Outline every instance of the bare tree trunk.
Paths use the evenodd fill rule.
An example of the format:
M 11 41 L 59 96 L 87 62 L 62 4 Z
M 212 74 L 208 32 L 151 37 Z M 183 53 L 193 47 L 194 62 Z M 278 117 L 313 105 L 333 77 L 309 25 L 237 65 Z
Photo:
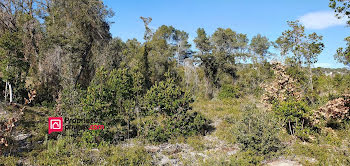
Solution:
M 10 101 L 11 104 L 13 102 L 13 98 L 12 87 L 10 83 L 8 83 L 9 87 Z
M 293 132 L 291 126 L 290 121 L 289 119 L 288 126 L 289 124 L 289 129 L 292 136 L 293 134 Z
M 9 98 L 10 96 L 9 100 L 11 104 L 13 101 L 13 97 L 12 88 L 11 84 L 7 81 L 6 80 L 5 93 L 5 102 L 7 101 L 7 97 L 9 92 Z
M 135 108 L 137 119 L 137 137 L 139 137 L 139 131 L 141 130 L 140 127 L 140 123 L 139 108 L 137 104 Z M 136 103 L 138 103 L 137 100 L 136 98 Z
M 7 95 L 8 91 L 8 81 L 6 81 L 5 84 L 5 95 L 4 93 L 5 97 L 5 104 L 7 101 L 7 97 L 8 93 Z
M 309 86 L 311 91 L 313 91 L 313 82 L 312 78 L 313 74 L 312 73 L 311 65 L 310 62 L 308 66 L 309 70 Z
M 210 82 L 208 78 L 206 78 L 206 94 L 209 99 L 212 99 L 213 95 L 212 97 L 213 93 L 213 87 L 212 87 Z
M 313 82 L 312 78 L 313 76 L 311 67 L 311 63 L 308 63 L 309 75 L 309 89 L 311 93 L 313 90 Z M 314 100 L 313 102 L 314 99 L 312 94 L 311 97 L 311 104 L 314 105 Z

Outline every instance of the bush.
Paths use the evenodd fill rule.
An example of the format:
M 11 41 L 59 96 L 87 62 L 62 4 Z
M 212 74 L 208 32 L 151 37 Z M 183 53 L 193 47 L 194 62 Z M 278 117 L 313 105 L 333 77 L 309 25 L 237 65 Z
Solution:
M 19 159 L 19 158 L 11 156 L 6 156 L 8 157 L 2 156 L 0 156 L 0 166 L 15 166 L 19 164 L 16 164 Z
M 121 165 L 125 166 L 129 165 L 134 166 L 139 165 L 143 165 L 147 166 L 148 165 L 152 165 L 152 156 L 142 147 L 137 146 L 133 147 L 123 148 L 116 146 L 118 147 L 110 147 L 102 149 L 102 152 L 105 157 L 104 157 L 108 164 L 106 165 Z
M 181 136 L 185 136 L 186 137 L 196 135 L 200 135 L 198 134 L 204 135 L 209 128 L 209 122 L 204 116 L 199 113 L 195 112 L 189 112 L 182 114 L 176 114 L 172 116 L 161 115 L 155 116 L 148 116 L 142 119 L 142 125 L 140 130 L 141 136 L 145 138 L 149 141 L 154 143 L 161 142 L 166 142 L 173 138 Z
M 190 104 L 193 100 L 189 93 L 184 91 L 183 89 L 177 86 L 172 78 L 168 78 L 167 80 L 154 85 L 146 94 L 144 98 L 143 109 L 143 114 L 147 116 L 142 119 L 142 126 L 141 133 L 143 137 L 152 142 L 167 142 L 171 138 L 179 136 L 190 136 L 198 134 L 205 134 L 205 132 L 208 128 L 209 121 L 205 117 L 199 113 L 188 111 L 191 109 Z
M 255 108 L 251 108 L 244 111 L 242 120 L 236 125 L 238 129 L 237 130 L 237 142 L 240 143 L 242 151 L 247 151 L 256 155 L 265 155 L 263 156 L 268 157 L 279 151 L 283 147 L 279 138 L 280 128 L 281 125 L 278 119 L 273 116 L 273 114 L 266 112 L 258 112 Z
M 249 150 L 233 155 L 230 159 L 229 165 L 238 166 L 244 165 L 245 166 L 253 166 L 258 165 L 263 161 L 264 157 L 265 156 L 257 155 L 256 156 L 256 152 L 252 150 Z
M 226 84 L 222 86 L 220 91 L 218 95 L 219 99 L 234 98 L 238 98 L 242 95 L 239 88 L 236 86 L 230 84 Z
M 186 90 L 186 92 L 176 84 L 174 79 L 170 78 L 169 77 L 166 81 L 162 81 L 158 83 L 151 87 L 152 88 L 148 91 L 144 97 L 144 101 L 143 105 L 145 109 L 144 108 L 144 113 L 147 115 L 152 115 L 160 113 L 161 114 L 166 114 L 170 116 L 171 116 L 180 112 L 181 111 L 185 113 L 186 111 L 191 109 L 190 104 L 194 101 L 191 95 Z
M 57 141 L 49 140 L 47 143 L 47 149 L 41 152 L 32 152 L 31 154 L 31 158 L 29 158 L 30 163 L 34 165 L 77 165 L 79 164 L 79 160 L 81 156 L 78 156 L 78 154 L 84 154 L 84 151 L 82 151 L 78 150 L 78 148 L 77 144 L 73 142 L 73 138 L 71 137 L 58 137 Z
M 100 122 L 106 127 L 102 132 L 103 137 L 108 140 L 112 141 L 113 140 L 117 141 L 136 136 L 135 130 L 130 130 L 136 127 L 135 126 L 131 126 L 131 122 L 136 118 L 135 105 L 136 107 L 136 97 L 138 92 L 134 86 L 136 81 L 130 71 L 126 69 L 121 69 L 109 71 L 105 70 L 102 68 L 98 70 L 94 79 L 90 86 L 89 86 L 85 97 L 82 97 L 82 107 L 86 115 L 90 119 L 95 119 Z M 118 139 L 115 139 L 115 135 L 119 137 Z
M 289 134 L 294 135 L 304 140 L 308 140 L 309 135 L 311 130 L 310 118 L 312 113 L 310 109 L 305 102 L 293 100 L 291 99 L 292 100 L 283 101 L 279 103 L 274 104 L 272 109 L 276 114 L 279 117 L 283 120 L 285 128 L 286 128 Z

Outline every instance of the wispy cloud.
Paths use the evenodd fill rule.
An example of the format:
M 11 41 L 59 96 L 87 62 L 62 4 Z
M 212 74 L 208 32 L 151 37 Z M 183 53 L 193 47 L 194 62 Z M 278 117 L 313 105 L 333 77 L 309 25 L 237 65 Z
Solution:
M 338 19 L 333 11 L 320 11 L 318 12 L 314 12 L 308 13 L 304 15 L 299 18 L 300 22 L 304 25 L 306 29 L 324 29 L 329 27 L 342 25 L 346 25 L 346 19 L 342 18 L 343 19 Z

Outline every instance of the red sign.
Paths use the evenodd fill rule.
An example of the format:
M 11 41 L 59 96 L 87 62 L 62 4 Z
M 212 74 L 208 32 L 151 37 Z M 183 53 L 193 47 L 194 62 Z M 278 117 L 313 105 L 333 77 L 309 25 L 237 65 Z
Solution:
M 49 117 L 48 120 L 48 132 L 49 134 L 53 132 L 62 132 L 63 130 L 63 118 L 61 117 Z

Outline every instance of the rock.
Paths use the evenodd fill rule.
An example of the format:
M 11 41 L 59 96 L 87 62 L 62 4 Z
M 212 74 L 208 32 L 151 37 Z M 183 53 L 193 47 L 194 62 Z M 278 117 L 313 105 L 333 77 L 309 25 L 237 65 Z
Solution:
M 30 134 L 20 134 L 16 136 L 14 136 L 14 140 L 18 141 L 22 141 L 26 139 L 32 135 Z
M 179 163 L 179 159 L 168 159 L 170 158 L 165 155 L 160 155 L 161 160 L 159 162 L 157 165 L 163 165 L 161 166 L 166 165 L 178 165 Z
M 277 160 L 267 163 L 268 166 L 301 166 L 301 164 L 299 162 L 285 159 L 281 159 Z
M 145 146 L 145 149 L 150 152 L 155 153 L 160 151 L 160 148 L 156 146 L 150 145 L 149 146 Z

